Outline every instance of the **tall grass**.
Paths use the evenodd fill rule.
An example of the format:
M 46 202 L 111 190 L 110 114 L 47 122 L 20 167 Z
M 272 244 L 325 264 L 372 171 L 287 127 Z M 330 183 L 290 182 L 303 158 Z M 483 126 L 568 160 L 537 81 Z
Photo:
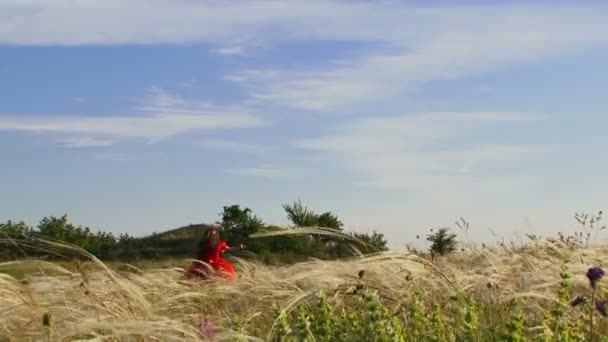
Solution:
M 77 341 L 198 341 L 208 339 L 234 341 L 522 341 L 589 341 L 592 332 L 595 341 L 603 341 L 608 333 L 605 318 L 597 307 L 607 295 L 600 280 L 591 289 L 586 273 L 590 267 L 604 265 L 608 258 L 608 245 L 602 244 L 573 249 L 557 239 L 513 247 L 485 248 L 470 246 L 454 255 L 431 261 L 417 254 L 389 252 L 337 261 L 311 261 L 283 267 L 269 267 L 235 258 L 238 280 L 184 281 L 181 274 L 189 261 L 185 260 L 177 267 L 150 268 L 143 270 L 109 267 L 89 254 L 89 261 L 72 265 L 26 260 L 0 264 L 0 341 Z M 75 251 L 73 247 L 48 242 L 47 248 Z M 570 304 L 578 295 L 585 296 L 579 303 Z

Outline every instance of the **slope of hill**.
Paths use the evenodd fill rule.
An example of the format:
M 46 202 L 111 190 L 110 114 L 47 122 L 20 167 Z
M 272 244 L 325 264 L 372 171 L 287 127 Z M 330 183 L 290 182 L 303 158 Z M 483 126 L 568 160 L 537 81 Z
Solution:
M 210 224 L 192 224 L 139 238 L 134 238 L 132 242 L 132 248 L 131 253 L 135 253 L 144 258 L 179 257 L 194 257 L 197 250 L 197 244 Z M 285 228 L 273 226 L 268 226 L 260 229 L 260 232 L 266 232 L 280 230 Z
M 164 231 L 160 233 L 156 233 L 136 239 L 141 242 L 162 241 L 185 240 L 183 239 L 195 240 L 200 238 L 204 232 L 210 225 L 202 223 L 200 224 L 192 224 Z

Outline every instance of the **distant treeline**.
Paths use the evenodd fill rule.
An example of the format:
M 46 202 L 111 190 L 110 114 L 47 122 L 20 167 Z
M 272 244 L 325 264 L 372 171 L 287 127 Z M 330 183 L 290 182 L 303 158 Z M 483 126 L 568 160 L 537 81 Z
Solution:
M 386 241 L 383 235 L 376 232 L 370 233 L 344 232 L 342 222 L 331 212 L 318 214 L 297 202 L 283 207 L 292 226 L 288 228 L 267 225 L 248 208 L 242 208 L 238 205 L 224 206 L 219 223 L 221 229 L 222 237 L 231 245 L 245 244 L 248 250 L 238 257 L 253 258 L 271 264 L 295 262 L 310 258 L 333 259 L 352 256 L 355 250 L 364 253 L 386 250 Z M 76 226 L 69 222 L 67 215 L 60 217 L 44 217 L 36 227 L 31 227 L 23 222 L 8 222 L 0 223 L 0 259 L 5 260 L 19 259 L 24 257 L 53 258 L 75 257 L 78 253 L 36 242 L 40 239 L 67 243 L 81 248 L 101 259 L 107 261 L 117 260 L 127 262 L 142 259 L 161 259 L 171 257 L 195 257 L 197 242 L 209 225 L 203 224 L 195 224 L 140 238 L 133 237 L 125 233 L 118 236 L 103 231 L 94 231 L 88 227 Z M 251 238 L 252 234 L 268 232 L 281 232 L 298 227 L 323 227 L 333 229 L 364 243 L 354 242 L 338 237 L 312 234 L 296 235 L 281 235 L 258 238 Z

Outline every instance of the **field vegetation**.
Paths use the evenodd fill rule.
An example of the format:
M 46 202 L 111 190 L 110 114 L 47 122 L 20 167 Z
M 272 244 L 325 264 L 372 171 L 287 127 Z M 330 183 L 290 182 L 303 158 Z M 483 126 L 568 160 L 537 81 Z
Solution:
M 63 231 L 64 240 L 43 235 L 47 226 L 71 227 L 65 218 L 49 218 L 36 229 L 10 222 L 2 226 L 2 247 L 6 261 L 0 263 L 0 341 L 323 341 L 608 341 L 608 309 L 603 267 L 608 258 L 608 244 L 600 242 L 598 234 L 603 228 L 601 214 L 575 216 L 581 226 L 580 231 L 551 237 L 528 236 L 528 241 L 517 243 L 475 244 L 459 240 L 459 233 L 469 228 L 463 219 L 452 229 L 435 229 L 424 236 L 429 249 L 403 252 L 387 251 L 382 235 L 345 232 L 335 215 L 318 215 L 297 202 L 284 209 L 297 213 L 290 218 L 293 226 L 286 228 L 266 227 L 249 211 L 236 206 L 226 207 L 220 222 L 224 236 L 233 241 L 247 241 L 257 252 L 231 257 L 239 275 L 236 280 L 185 281 L 182 274 L 190 258 L 150 244 L 160 255 L 146 257 L 140 254 L 130 260 L 118 256 L 116 239 L 109 243 L 114 251 L 95 246 L 105 241 L 103 233 L 92 245 L 78 245 Z M 178 241 L 191 227 L 161 234 L 155 234 L 155 241 Z M 317 255 L 305 255 L 305 248 L 320 249 Z M 143 245 L 132 244 L 130 249 L 141 251 Z

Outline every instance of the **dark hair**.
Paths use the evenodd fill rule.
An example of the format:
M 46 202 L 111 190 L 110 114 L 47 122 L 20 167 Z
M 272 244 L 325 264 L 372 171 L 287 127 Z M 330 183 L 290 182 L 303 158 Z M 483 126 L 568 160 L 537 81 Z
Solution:
M 219 227 L 215 226 L 211 226 L 206 229 L 198 243 L 198 254 L 199 258 L 201 258 L 203 254 L 205 247 L 209 244 L 211 232 L 213 231 L 217 232 L 218 236 L 220 235 Z

